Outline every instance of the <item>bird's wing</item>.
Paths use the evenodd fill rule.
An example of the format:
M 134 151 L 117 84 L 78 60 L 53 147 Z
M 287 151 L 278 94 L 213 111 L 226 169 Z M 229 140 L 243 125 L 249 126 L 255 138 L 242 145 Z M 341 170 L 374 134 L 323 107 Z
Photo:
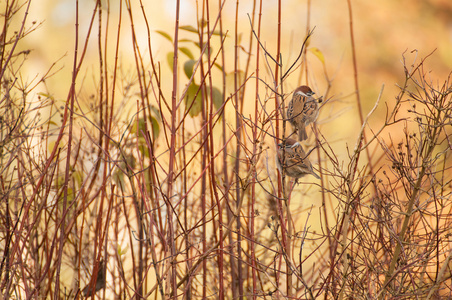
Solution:
M 308 120 L 309 119 L 315 119 L 318 112 L 317 107 L 318 109 L 318 104 L 313 97 L 309 97 L 310 99 L 304 103 L 303 109 L 303 113 L 304 121 Z
M 293 98 L 289 103 L 288 107 L 287 108 L 286 115 L 287 119 L 292 119 L 293 117 Z
M 301 155 L 298 153 L 289 150 L 286 157 L 287 157 L 286 167 L 291 167 L 297 165 L 301 167 L 304 167 L 309 168 L 309 165 L 305 162 L 309 162 L 307 161 L 305 156 Z
M 290 106 L 291 110 L 290 118 L 288 114 L 288 118 L 293 119 L 294 123 L 299 123 L 296 121 L 299 121 L 299 117 L 303 112 L 303 110 L 305 99 L 301 94 L 297 93 L 295 95 L 294 93 L 292 100 L 291 99 L 292 105 Z

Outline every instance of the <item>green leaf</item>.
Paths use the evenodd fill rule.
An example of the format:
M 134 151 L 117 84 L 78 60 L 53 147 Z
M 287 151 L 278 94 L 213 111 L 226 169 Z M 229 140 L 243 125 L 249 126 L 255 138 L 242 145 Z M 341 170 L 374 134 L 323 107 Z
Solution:
M 152 126 L 153 133 L 154 139 L 157 139 L 159 135 L 160 131 L 159 121 L 154 117 L 152 115 L 150 118 Z
M 84 177 L 82 172 L 80 171 L 75 171 L 72 175 L 72 177 L 77 185 L 77 186 L 81 186 L 83 181 L 83 177 Z
M 201 19 L 199 20 L 198 21 L 198 27 L 201 28 L 201 27 L 204 28 L 207 26 L 207 21 L 202 19 Z M 211 34 L 220 36 L 221 34 L 220 35 L 220 30 L 216 30 Z M 209 35 L 211 33 L 204 31 L 204 33 Z
M 184 26 L 180 26 L 179 29 L 195 33 L 198 33 L 198 30 L 192 26 L 190 25 L 186 25 Z
M 193 69 L 196 62 L 195 60 L 189 60 L 184 63 L 184 72 L 188 79 L 190 79 L 193 73 Z
M 200 47 L 200 43 L 198 42 L 193 42 L 200 50 L 204 49 Z M 206 54 L 206 57 L 209 52 L 207 48 L 204 52 L 205 56 Z M 214 53 L 213 52 L 213 48 L 211 46 L 210 48 L 210 54 Z
M 64 185 L 65 180 L 64 176 L 61 175 L 57 177 L 54 180 L 54 188 L 59 189 Z
M 149 120 L 148 125 L 152 126 L 152 129 L 154 137 L 156 140 L 158 137 L 160 132 L 159 119 L 153 116 L 150 116 Z M 138 134 L 141 138 L 143 131 L 145 134 L 146 130 L 146 126 L 144 118 L 140 118 L 138 121 Z M 132 134 L 136 135 L 137 133 L 137 124 L 135 121 L 129 130 Z
M 56 141 L 52 140 L 48 142 L 47 149 L 49 153 L 51 153 L 56 145 Z
M 74 192 L 72 188 L 68 187 L 67 190 L 67 203 L 70 203 L 74 198 L 75 197 Z M 58 200 L 58 204 L 62 206 L 63 204 L 64 197 L 64 193 L 61 193 L 59 198 Z M 63 185 L 64 183 L 64 178 L 63 180 Z
M 138 135 L 142 136 L 142 132 L 146 132 L 145 129 L 146 129 L 145 125 L 145 121 L 144 118 L 140 118 L 138 121 Z M 137 123 L 134 121 L 132 126 L 130 128 L 130 132 L 133 134 L 137 134 Z
M 213 33 L 213 35 L 221 36 L 220 30 L 215 30 Z
M 193 60 L 194 58 L 193 54 L 191 52 L 188 48 L 184 47 L 180 47 L 179 50 L 186 55 L 191 59 Z
M 171 71 L 173 70 L 174 60 L 174 54 L 173 52 L 169 52 L 167 55 L 167 61 Z
M 153 135 L 154 139 L 157 139 L 159 135 L 160 131 L 160 126 L 159 124 L 161 120 L 160 117 L 160 113 L 157 107 L 153 106 L 151 106 L 150 111 L 151 109 L 150 115 L 150 119 L 153 132 Z
M 223 95 L 219 89 L 215 87 L 212 87 L 212 100 L 215 107 L 218 111 L 220 109 L 223 103 Z
M 161 35 L 172 43 L 173 43 L 173 40 L 171 36 L 167 33 L 163 31 L 159 30 L 156 31 L 156 32 Z
M 139 137 L 138 140 L 138 148 L 142 155 L 143 156 L 149 158 L 150 156 L 149 150 L 147 145 L 146 143 L 146 139 L 143 137 Z
M 202 101 L 200 88 L 199 86 L 193 83 L 188 88 L 185 100 L 186 108 L 190 110 L 189 111 L 190 116 L 194 117 L 198 115 L 201 111 L 202 109 L 202 105 L 201 101 Z
M 118 246 L 118 256 L 122 256 L 126 254 L 128 250 L 128 244 L 123 250 L 119 244 Z
M 221 71 L 223 71 L 223 67 L 219 64 L 218 63 L 214 63 L 214 67 L 215 66 Z
M 152 105 L 151 104 L 150 110 L 151 108 L 151 116 L 155 117 L 159 122 L 160 120 L 160 112 L 157 107 L 156 107 Z

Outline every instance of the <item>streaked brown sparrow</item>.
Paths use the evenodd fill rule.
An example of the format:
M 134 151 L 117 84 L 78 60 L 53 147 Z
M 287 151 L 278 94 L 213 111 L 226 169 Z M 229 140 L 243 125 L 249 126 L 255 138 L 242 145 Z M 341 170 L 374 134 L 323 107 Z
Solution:
M 89 284 L 85 286 L 85 287 L 82 292 L 84 296 L 85 297 L 89 297 L 93 295 L 98 291 L 106 286 L 106 266 L 104 260 L 101 260 L 99 263 L 97 276 L 96 278 L 92 277 Z
M 289 102 L 286 115 L 289 122 L 298 130 L 299 140 L 302 141 L 307 139 L 306 126 L 316 120 L 319 112 L 319 105 L 318 100 L 311 96 L 315 94 L 310 87 L 304 85 L 299 87 L 294 91 L 293 96 L 290 102 Z
M 286 175 L 297 179 L 302 177 L 308 174 L 312 175 L 318 179 L 320 178 L 313 170 L 313 168 L 302 147 L 299 142 L 293 139 L 290 138 L 286 139 L 285 147 L 283 150 L 283 144 L 277 144 L 277 155 L 276 160 L 278 169 L 282 172 L 283 167 L 284 165 L 285 173 Z

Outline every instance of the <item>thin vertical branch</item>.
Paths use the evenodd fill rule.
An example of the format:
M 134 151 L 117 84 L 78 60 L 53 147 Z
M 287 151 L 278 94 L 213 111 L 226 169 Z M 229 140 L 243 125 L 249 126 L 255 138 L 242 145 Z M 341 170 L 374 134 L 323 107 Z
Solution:
M 177 124 L 176 125 L 177 107 L 177 98 L 176 100 L 178 83 L 177 77 L 178 73 L 178 44 L 180 4 L 180 0 L 176 0 L 176 17 L 175 22 L 174 45 L 173 70 L 173 79 L 171 103 L 171 124 L 170 131 L 171 137 L 170 141 L 169 156 L 168 185 L 166 202 L 167 200 L 168 237 L 171 259 L 171 271 L 170 284 L 173 296 L 177 294 L 177 272 L 175 260 L 176 260 L 176 246 L 174 238 L 173 211 L 171 205 L 173 190 L 174 170 L 175 160 Z
M 60 297 L 60 273 L 64 246 L 66 239 L 65 229 L 67 212 L 68 208 L 68 188 L 69 180 L 71 169 L 71 162 L 73 131 L 73 125 L 75 94 L 75 84 L 76 74 L 75 70 L 77 63 L 77 45 L 76 43 L 74 54 L 74 63 L 73 68 L 74 68 L 70 94 L 67 99 L 65 111 L 69 111 L 69 123 L 66 162 L 64 183 L 63 190 L 64 191 L 62 212 L 61 212 L 59 249 L 56 261 L 56 270 L 55 283 L 54 298 L 56 299 Z M 76 18 L 78 22 L 78 8 L 79 10 L 78 0 L 76 2 Z
M 252 295 L 253 299 L 257 299 L 257 280 L 256 271 L 257 267 L 256 262 L 256 247 L 254 242 L 255 236 L 255 220 L 256 210 L 255 206 L 256 198 L 256 181 L 257 171 L 256 167 L 257 161 L 255 161 L 253 168 L 254 168 L 253 173 L 256 174 L 252 177 L 251 188 L 251 198 L 250 221 L 250 237 L 251 259 L 252 285 Z M 258 114 L 259 116 L 259 108 L 258 104 L 259 94 L 259 80 L 256 80 L 255 95 L 254 121 L 253 134 L 253 153 L 252 157 L 256 157 L 258 149 L 257 147 L 258 139 L 258 130 L 260 130 L 257 125 L 259 121 Z M 259 78 L 260 74 L 260 56 L 259 43 L 256 43 L 256 68 L 255 70 L 256 78 Z M 258 40 L 260 39 L 261 31 L 262 9 L 262 0 L 259 0 L 259 8 L 257 26 L 257 32 Z M 254 19 L 254 10 L 256 6 L 256 2 L 254 2 L 253 11 L 253 21 Z
M 200 172 L 202 177 L 201 182 L 201 209 L 202 217 L 201 221 L 202 227 L 202 251 L 204 254 L 207 250 L 207 236 L 206 217 L 207 213 L 206 209 L 207 205 L 206 195 L 207 191 L 207 175 L 204 171 L 207 165 L 208 147 L 207 139 L 208 137 L 208 129 L 206 125 L 207 119 L 207 114 L 206 101 L 207 97 L 205 80 L 206 76 L 204 68 L 204 62 L 202 50 L 204 47 L 204 24 L 202 24 L 205 19 L 205 8 L 206 2 L 202 0 L 201 7 L 202 11 L 200 20 L 198 22 L 198 27 L 200 24 L 199 33 L 200 55 L 200 65 L 202 81 L 200 85 L 201 99 L 201 107 L 202 125 L 201 140 L 203 141 L 201 144 L 201 161 Z M 205 259 L 202 263 L 202 297 L 204 300 L 207 296 L 207 262 Z M 207 52 L 210 56 L 210 50 L 207 43 Z M 197 8 L 199 4 L 197 0 Z
M 222 163 L 224 186 L 225 190 L 224 195 L 224 202 L 229 204 L 229 190 L 230 186 L 229 182 L 228 165 L 228 152 L 226 147 L 227 143 L 226 118 L 224 107 L 222 111 L 221 126 L 223 151 Z M 222 78 L 222 103 L 225 103 L 226 83 L 226 62 L 224 49 L 222 47 L 221 52 Z M 220 259 L 224 260 L 223 251 L 224 253 L 224 243 L 222 238 L 223 234 L 222 215 L 221 206 L 217 203 L 219 211 L 220 233 L 219 235 L 220 239 Z M 234 266 L 235 260 L 233 253 L 230 250 L 229 262 L 231 279 L 232 283 L 236 282 L 236 274 Z M 220 9 L 219 16 L 220 38 L 222 41 L 224 35 L 223 24 L 222 9 Z M 229 208 L 229 205 L 226 206 L 227 218 L 228 223 L 232 218 L 232 214 Z M 228 238 L 231 245 L 233 243 L 232 232 L 228 231 Z M 232 294 L 235 299 L 236 296 L 236 291 L 233 283 L 232 287 Z M 222 0 L 218 0 L 218 6 L 222 8 L 223 7 Z M 224 289 L 220 293 L 220 299 L 224 299 Z M 224 287 L 220 285 L 220 290 Z
M 238 200 L 242 198 L 241 191 L 240 165 L 241 153 L 241 117 L 240 112 L 242 108 L 239 104 L 240 102 L 238 90 L 239 90 L 238 77 L 240 73 L 239 70 L 239 57 L 238 53 L 239 49 L 238 32 L 239 29 L 238 24 L 239 2 L 238 0 L 236 1 L 235 20 L 234 45 L 234 91 L 236 91 L 234 96 L 235 112 L 236 110 L 235 116 L 236 122 L 235 126 L 237 131 L 236 138 L 236 153 L 234 171 L 235 175 L 236 203 L 236 210 L 241 205 Z M 242 300 L 244 295 L 243 292 L 242 257 L 241 234 L 241 226 L 240 211 L 237 211 L 236 222 L 237 246 L 237 281 L 233 284 L 238 292 L 238 299 Z
M 214 198 L 218 209 L 218 223 L 220 247 L 218 258 L 219 276 L 219 299 L 224 299 L 224 269 L 223 262 L 224 258 L 223 247 L 223 242 L 221 238 L 223 235 L 223 230 L 222 211 L 215 176 L 215 152 L 213 132 L 214 126 L 214 114 L 213 110 L 214 108 L 213 93 L 212 70 L 210 67 L 207 74 L 209 83 L 209 112 L 208 125 L 209 143 L 210 149 L 208 149 L 210 154 L 209 162 L 210 164 L 210 181 Z M 208 65 L 212 66 L 211 57 L 211 53 L 210 16 L 209 0 L 205 0 L 206 6 L 206 27 L 208 35 L 207 42 L 207 55 Z M 221 19 L 221 4 L 220 2 L 219 13 Z M 221 48 L 220 51 L 224 52 Z
M 354 35 L 353 18 L 351 1 L 347 0 L 348 9 L 349 15 L 349 25 L 351 42 L 352 56 L 354 76 L 354 81 L 356 97 L 356 101 L 360 120 L 360 124 L 363 124 L 364 120 L 360 95 L 358 79 L 358 69 L 357 64 L 356 51 Z M 370 174 L 374 174 L 373 169 L 373 165 L 369 150 L 366 146 L 365 152 L 366 151 L 368 163 L 370 171 Z M 367 137 L 364 131 L 363 138 L 364 144 L 367 144 Z

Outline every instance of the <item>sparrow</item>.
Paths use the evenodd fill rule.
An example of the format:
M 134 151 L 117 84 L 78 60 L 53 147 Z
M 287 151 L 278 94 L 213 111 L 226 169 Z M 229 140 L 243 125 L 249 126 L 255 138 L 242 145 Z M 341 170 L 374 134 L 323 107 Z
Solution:
M 298 130 L 299 140 L 302 141 L 307 139 L 306 126 L 316 120 L 319 112 L 319 104 L 317 100 L 313 97 L 314 93 L 309 86 L 304 85 L 299 87 L 294 91 L 293 96 L 290 102 L 289 102 L 286 115 L 289 122 Z
M 89 284 L 84 288 L 82 292 L 84 296 L 84 297 L 88 297 L 92 296 L 98 291 L 106 286 L 106 268 L 105 264 L 103 260 L 102 259 L 99 263 L 97 276 L 96 278 L 92 277 Z
M 299 142 L 293 139 L 289 138 L 286 141 L 284 149 L 282 143 L 277 145 L 277 155 L 276 160 L 278 169 L 279 169 L 281 173 L 284 165 L 285 173 L 287 176 L 295 178 L 297 183 L 298 178 L 300 178 L 308 174 L 312 175 L 318 179 L 320 178 L 313 170 L 311 163 Z

